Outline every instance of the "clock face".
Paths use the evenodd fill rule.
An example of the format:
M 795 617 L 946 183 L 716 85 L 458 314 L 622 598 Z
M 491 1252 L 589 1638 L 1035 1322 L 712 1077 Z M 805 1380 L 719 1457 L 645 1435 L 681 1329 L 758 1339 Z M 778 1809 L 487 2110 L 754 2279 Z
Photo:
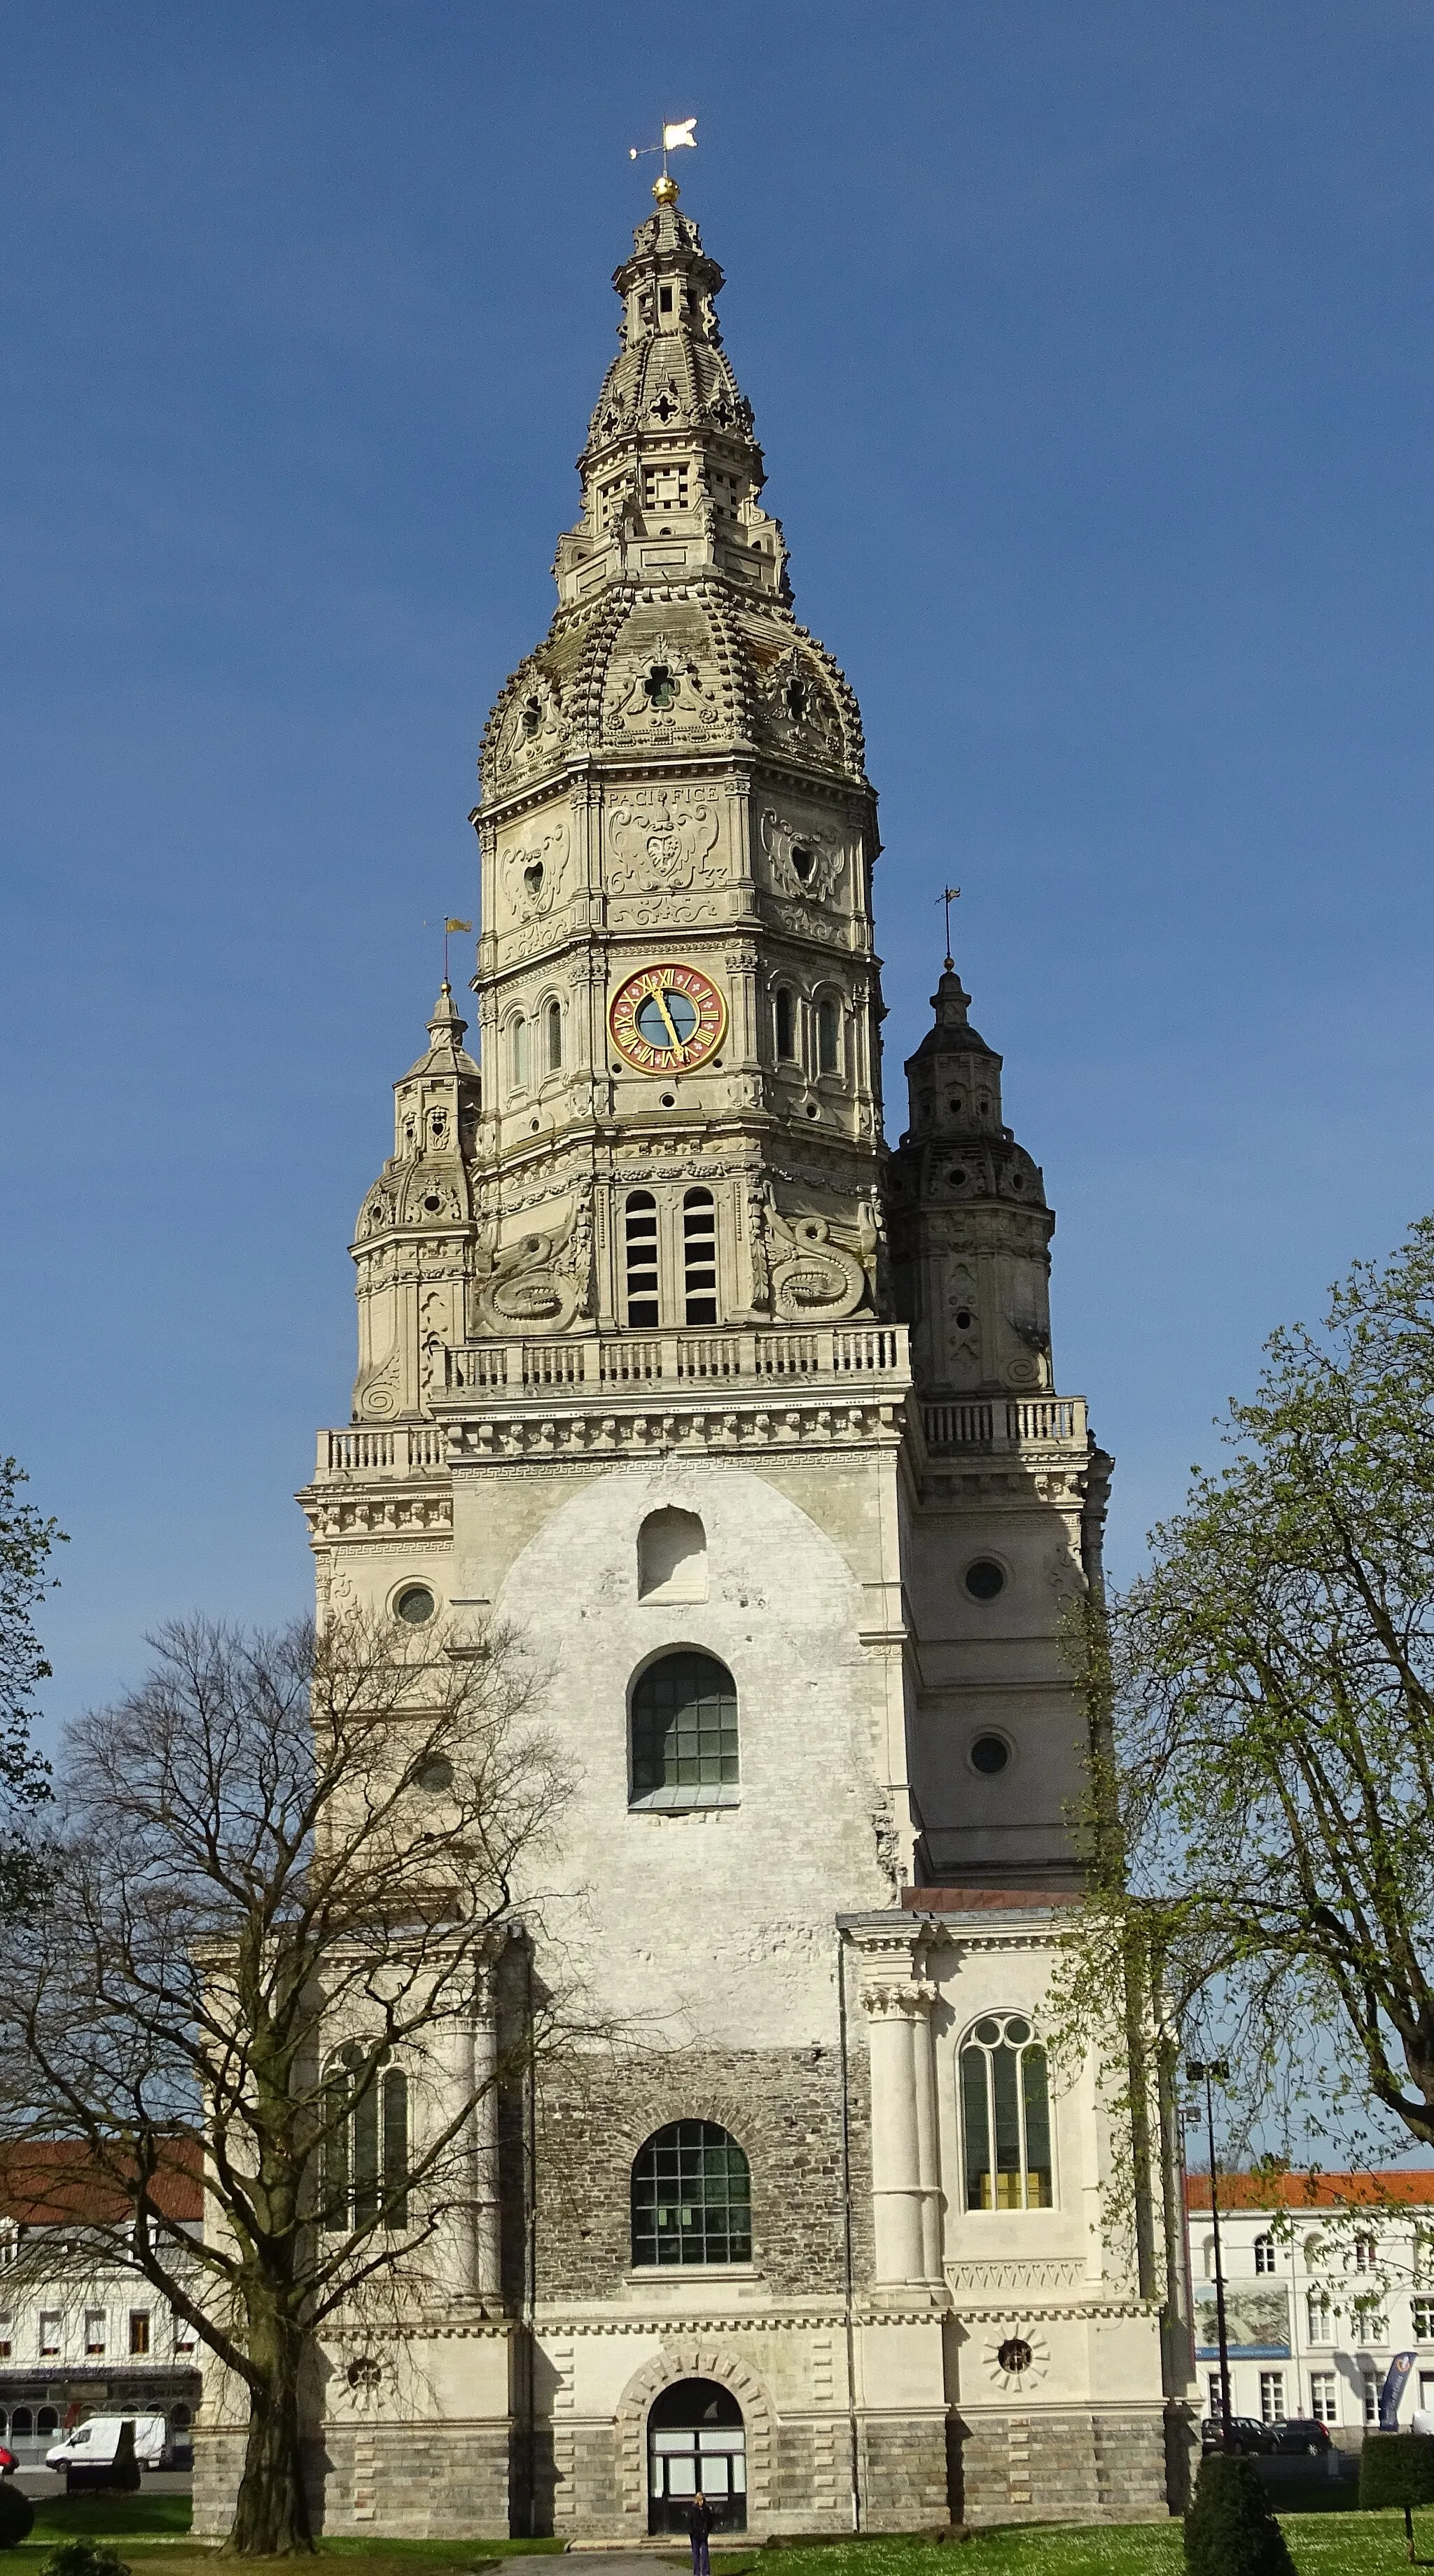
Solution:
M 609 1028 L 613 1046 L 625 1063 L 644 1074 L 667 1074 L 692 1069 L 708 1061 L 722 1044 L 728 1017 L 723 997 L 709 978 L 692 968 L 670 963 L 643 969 L 627 978 L 615 995 L 609 1010 Z

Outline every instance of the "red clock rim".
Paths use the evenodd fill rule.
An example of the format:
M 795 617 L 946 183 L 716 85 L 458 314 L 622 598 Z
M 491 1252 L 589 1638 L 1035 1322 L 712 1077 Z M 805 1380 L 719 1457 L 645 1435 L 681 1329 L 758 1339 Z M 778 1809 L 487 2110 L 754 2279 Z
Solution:
M 655 1067 L 635 1065 L 617 1034 L 614 1017 L 630 988 L 642 978 L 669 975 L 695 977 L 716 1002 L 719 1018 L 716 1033 L 700 1061 L 706 1063 L 725 1040 L 729 1023 L 728 1004 L 718 984 L 701 969 L 676 961 L 666 961 L 662 964 L 639 967 L 625 977 L 610 1001 L 607 1017 L 609 1037 L 613 1046 L 630 1069 L 648 1074 L 679 1069 L 670 1055 L 667 1064 Z

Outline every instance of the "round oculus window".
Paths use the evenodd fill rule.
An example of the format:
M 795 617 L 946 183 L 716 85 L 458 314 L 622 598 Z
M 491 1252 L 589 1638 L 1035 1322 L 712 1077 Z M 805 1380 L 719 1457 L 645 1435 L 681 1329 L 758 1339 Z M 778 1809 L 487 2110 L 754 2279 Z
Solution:
M 992 1559 L 977 1559 L 967 1568 L 964 1579 L 966 1589 L 969 1595 L 979 1601 L 986 1602 L 995 1599 L 1005 1587 L 1006 1577 L 1003 1568 Z
M 450 1758 L 436 1753 L 421 1762 L 414 1773 L 414 1785 L 426 1794 L 439 1795 L 452 1789 L 454 1780 L 454 1768 Z
M 985 1776 L 995 1776 L 1006 1768 L 1010 1759 L 1010 1748 L 1004 1738 L 993 1734 L 983 1734 L 974 1740 L 970 1748 L 970 1760 L 974 1769 Z
M 1022 2338 L 1012 2337 L 1002 2342 L 998 2349 L 997 2360 L 1002 2371 L 1011 2374 L 1021 2374 L 1031 2367 L 1034 2358 L 1032 2346 Z
M 396 1616 L 405 1623 L 416 1626 L 425 1623 L 433 1617 L 436 1607 L 435 1596 L 426 1585 L 410 1585 L 400 1592 L 394 1606 Z

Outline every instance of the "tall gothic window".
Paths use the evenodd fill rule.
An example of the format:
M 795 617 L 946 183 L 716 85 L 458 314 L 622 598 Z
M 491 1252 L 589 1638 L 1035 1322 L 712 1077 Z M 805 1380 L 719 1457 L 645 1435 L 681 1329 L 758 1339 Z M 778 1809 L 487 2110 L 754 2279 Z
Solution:
M 400 2230 L 408 2225 L 407 2176 L 409 2153 L 408 2079 L 401 2070 L 384 2064 L 360 2081 L 368 2052 L 353 2040 L 337 2054 L 328 2080 L 326 2109 L 329 2126 L 323 2158 L 323 2198 L 325 2226 L 341 2233 L 373 2224 L 382 2210 L 384 2226 Z
M 674 1809 L 737 1804 L 739 1767 L 738 1711 L 735 1684 L 727 1667 L 707 1654 L 684 1650 L 664 1656 L 641 1673 L 633 1690 L 631 1714 L 631 1801 L 634 1805 Z
M 683 1230 L 685 1321 L 691 1326 L 717 1323 L 716 1227 L 715 1208 L 711 1191 L 696 1187 L 685 1194 L 683 1205 Z
M 980 2019 L 959 2051 L 967 2209 L 1019 2210 L 1053 2205 L 1047 2053 L 1035 2040 L 1029 2020 L 1014 2013 Z
M 783 986 L 776 990 L 774 1008 L 776 1054 L 779 1060 L 793 1060 L 796 1054 L 794 997 L 790 988 Z
M 660 1321 L 657 1216 L 656 1202 L 649 1192 L 631 1192 L 625 1202 L 625 1234 L 627 1319 L 630 1326 L 656 1326 Z
M 509 1059 L 510 1087 L 515 1090 L 526 1090 L 528 1082 L 528 1025 L 523 1013 L 516 1013 L 509 1025 Z
M 563 1054 L 562 1006 L 558 999 L 554 998 L 547 1003 L 545 1013 L 546 1049 L 546 1067 L 549 1072 L 561 1070 Z
M 820 1001 L 817 1014 L 818 1071 L 822 1073 L 835 1073 L 841 1071 L 841 1008 L 837 999 L 829 994 Z
M 683 2120 L 662 2128 L 647 2140 L 631 2167 L 633 2267 L 744 2263 L 751 2259 L 750 2173 L 745 2152 L 724 2128 L 707 2121 Z

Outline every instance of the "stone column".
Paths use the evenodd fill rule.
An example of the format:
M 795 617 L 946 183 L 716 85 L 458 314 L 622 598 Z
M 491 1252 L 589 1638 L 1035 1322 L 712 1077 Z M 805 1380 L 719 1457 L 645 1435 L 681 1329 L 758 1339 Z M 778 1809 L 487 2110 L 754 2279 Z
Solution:
M 481 2300 L 497 2299 L 501 2292 L 501 2256 L 498 2158 L 497 2027 L 490 1986 L 485 1978 L 481 1999 L 483 2008 L 473 2030 L 473 2090 L 477 2097 L 474 2114 L 474 2247 L 477 2294 Z
M 862 1998 L 868 2017 L 872 2118 L 872 2173 L 876 2283 L 885 2286 L 942 2283 L 940 2196 L 931 2015 L 936 1990 L 920 1972 L 919 1934 L 887 1935 L 874 1945 L 862 1944 Z
M 444 2128 L 467 2106 L 450 2150 L 442 2190 L 449 2208 L 435 2240 L 436 2267 L 444 2290 L 454 2299 L 495 2298 L 501 2289 L 498 2183 L 497 2031 L 490 1986 L 486 1977 L 480 1979 L 471 2009 L 451 2019 L 441 2042 L 441 2073 L 435 2105 L 436 2123 Z

